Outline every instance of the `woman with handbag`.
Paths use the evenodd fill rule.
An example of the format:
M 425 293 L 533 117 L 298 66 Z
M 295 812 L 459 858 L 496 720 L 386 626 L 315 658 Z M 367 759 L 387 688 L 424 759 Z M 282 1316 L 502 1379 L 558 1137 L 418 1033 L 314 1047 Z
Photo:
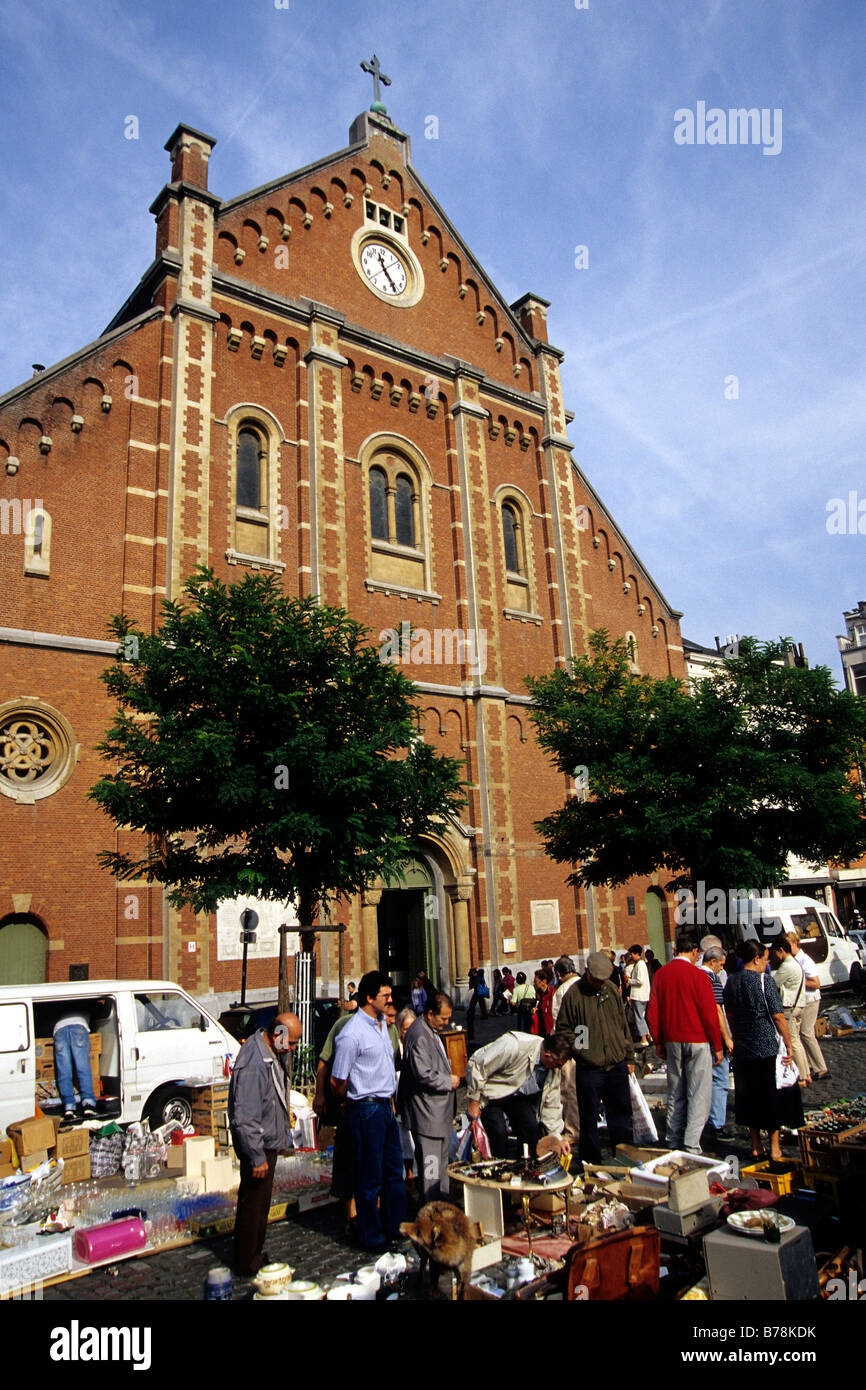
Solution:
M 536 1007 L 536 993 L 533 985 L 529 984 L 524 972 L 518 971 L 512 998 L 512 1004 L 516 1011 L 518 1023 L 518 1030 L 522 1032 L 530 1032 Z
M 791 1051 L 790 1035 L 781 998 L 772 977 L 767 975 L 767 947 L 756 939 L 747 939 L 741 943 L 738 953 L 743 969 L 729 978 L 723 992 L 725 1010 L 734 1044 L 732 1061 L 735 1083 L 736 1122 L 749 1128 L 753 1158 L 784 1161 L 780 1146 L 781 1126 L 796 1128 L 803 1123 L 802 1101 Z M 761 1130 L 767 1130 L 769 1137 L 769 1155 L 761 1146 Z
M 809 1063 L 800 1036 L 801 1023 L 806 1003 L 806 981 L 805 970 L 794 960 L 789 940 L 783 935 L 770 947 L 770 959 L 774 981 L 780 994 L 791 1040 L 791 1052 L 800 1075 L 799 1085 L 802 1090 L 812 1082 Z

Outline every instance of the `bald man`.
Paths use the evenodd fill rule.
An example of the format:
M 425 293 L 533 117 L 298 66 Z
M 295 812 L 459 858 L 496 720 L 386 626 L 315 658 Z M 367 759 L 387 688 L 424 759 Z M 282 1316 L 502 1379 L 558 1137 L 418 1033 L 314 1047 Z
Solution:
M 282 1013 L 266 1028 L 260 1029 L 243 1043 L 234 1065 L 229 1092 L 229 1119 L 234 1147 L 240 1159 L 241 1177 L 238 1192 L 234 1240 L 234 1263 L 236 1274 L 253 1277 L 261 1266 L 277 1155 L 293 1149 L 290 1107 L 291 1067 L 284 1068 L 284 1058 L 292 1056 L 302 1037 L 302 1025 L 295 1013 Z

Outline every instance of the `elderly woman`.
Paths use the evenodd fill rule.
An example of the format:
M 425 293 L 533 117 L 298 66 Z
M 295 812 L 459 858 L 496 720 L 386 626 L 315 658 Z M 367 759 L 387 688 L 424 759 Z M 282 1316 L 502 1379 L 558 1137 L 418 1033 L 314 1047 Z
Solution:
M 732 1061 L 735 1083 L 736 1121 L 749 1129 L 753 1158 L 784 1159 L 780 1146 L 780 1130 L 783 1125 L 795 1128 L 804 1122 L 800 1089 L 795 1085 L 779 1089 L 776 1085 L 776 1061 L 779 1035 L 784 1042 L 786 1061 L 792 1061 L 790 1035 L 779 990 L 767 972 L 768 956 L 766 946 L 758 940 L 748 939 L 741 943 L 738 954 L 743 966 L 741 971 L 729 977 L 723 992 L 724 1006 L 734 1044 Z M 767 1130 L 769 1137 L 769 1155 L 761 1148 L 761 1130 Z

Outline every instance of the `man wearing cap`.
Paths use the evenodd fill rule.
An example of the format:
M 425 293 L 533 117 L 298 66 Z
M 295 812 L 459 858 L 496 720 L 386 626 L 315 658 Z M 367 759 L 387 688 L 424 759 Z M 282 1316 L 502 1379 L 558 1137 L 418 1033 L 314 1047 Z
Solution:
M 555 1031 L 569 1042 L 575 1063 L 575 1084 L 580 1127 L 579 1155 L 583 1161 L 598 1162 L 602 1157 L 598 1132 L 599 1107 L 604 1104 L 608 1139 L 614 1151 L 618 1143 L 632 1143 L 633 1134 L 629 1076 L 634 1070 L 634 1049 L 621 994 L 611 981 L 613 967 L 609 955 L 601 950 L 589 955 L 585 974 L 567 991 L 558 1013 Z

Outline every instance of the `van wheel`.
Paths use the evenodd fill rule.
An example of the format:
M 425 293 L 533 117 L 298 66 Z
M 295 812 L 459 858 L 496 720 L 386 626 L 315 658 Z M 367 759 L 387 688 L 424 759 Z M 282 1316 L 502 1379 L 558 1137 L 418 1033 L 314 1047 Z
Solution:
M 192 1107 L 191 1098 L 187 1090 L 178 1086 L 167 1086 L 157 1091 L 149 1100 L 144 1111 L 144 1115 L 152 1131 L 171 1121 L 178 1121 L 184 1128 L 192 1122 Z
M 866 970 L 860 962 L 854 962 L 851 967 L 850 974 L 850 985 L 858 994 L 866 994 Z

